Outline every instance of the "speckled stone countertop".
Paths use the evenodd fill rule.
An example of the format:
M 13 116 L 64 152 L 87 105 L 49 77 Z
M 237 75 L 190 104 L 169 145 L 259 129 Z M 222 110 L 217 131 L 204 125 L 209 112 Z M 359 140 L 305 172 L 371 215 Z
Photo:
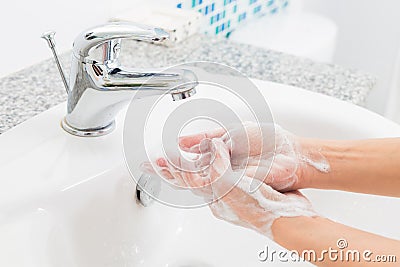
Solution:
M 123 64 L 133 67 L 165 67 L 185 62 L 202 61 L 211 61 L 225 64 L 235 68 L 250 77 L 294 86 L 329 95 L 359 105 L 363 105 L 368 94 L 375 84 L 375 78 L 366 73 L 334 65 L 319 63 L 306 59 L 273 51 L 236 43 L 223 39 L 208 37 L 198 34 L 171 48 L 167 48 L 141 42 L 124 41 L 120 57 Z M 43 62 L 0 79 L 0 133 L 66 100 L 66 93 L 54 62 L 51 58 Z M 68 76 L 70 61 L 70 53 L 61 55 L 61 60 Z

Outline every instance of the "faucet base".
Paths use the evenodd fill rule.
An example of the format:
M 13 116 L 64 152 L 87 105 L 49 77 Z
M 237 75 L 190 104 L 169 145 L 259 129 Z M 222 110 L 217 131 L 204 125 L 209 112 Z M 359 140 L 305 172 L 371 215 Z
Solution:
M 115 128 L 115 121 L 114 121 L 107 126 L 97 129 L 78 129 L 68 124 L 68 123 L 64 117 L 62 121 L 61 122 L 61 127 L 68 133 L 76 136 L 83 137 L 97 137 L 106 135 L 112 132 Z

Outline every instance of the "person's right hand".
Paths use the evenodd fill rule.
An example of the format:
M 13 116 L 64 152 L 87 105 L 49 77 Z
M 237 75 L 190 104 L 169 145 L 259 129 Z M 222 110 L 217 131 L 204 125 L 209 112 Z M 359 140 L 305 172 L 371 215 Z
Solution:
M 212 162 L 209 161 L 210 157 L 206 155 L 199 159 L 200 162 L 204 160 L 203 164 L 207 164 L 206 173 L 197 169 L 188 169 L 187 166 L 174 166 L 168 163 L 166 159 L 159 159 L 156 163 L 162 170 L 161 175 L 168 179 L 174 179 L 176 184 L 184 188 L 191 190 L 196 194 L 204 197 L 207 201 L 211 200 L 210 205 L 213 214 L 218 218 L 240 226 L 255 230 L 260 233 L 270 238 L 273 238 L 271 228 L 274 221 L 278 218 L 283 217 L 316 216 L 309 202 L 300 192 L 295 191 L 282 194 L 263 182 L 255 192 L 250 192 L 250 186 L 252 178 L 248 177 L 241 171 L 234 171 L 231 166 L 229 151 L 227 146 L 221 139 L 215 138 L 204 141 L 212 154 Z M 150 164 L 145 164 L 144 171 L 155 173 Z M 185 162 L 177 159 L 176 162 Z
M 225 130 L 221 128 L 189 136 L 180 137 L 179 144 L 182 150 L 193 153 L 208 153 L 209 147 L 201 142 L 206 139 L 221 138 L 228 147 L 230 154 L 231 162 L 233 170 L 237 170 L 241 169 L 245 170 L 246 176 L 262 181 L 277 190 L 282 191 L 289 191 L 297 188 L 308 168 L 313 168 L 323 172 L 329 172 L 329 164 L 318 150 L 306 150 L 302 148 L 300 139 L 291 133 L 283 129 L 278 124 L 263 124 L 259 125 L 251 122 L 240 125 L 234 125 Z

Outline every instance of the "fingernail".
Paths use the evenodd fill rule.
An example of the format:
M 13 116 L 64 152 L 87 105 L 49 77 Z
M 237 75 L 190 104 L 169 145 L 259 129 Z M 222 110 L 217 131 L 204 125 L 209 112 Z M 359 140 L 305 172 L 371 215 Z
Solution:
M 167 167 L 167 161 L 163 158 L 159 158 L 156 160 L 156 164 L 160 167 Z

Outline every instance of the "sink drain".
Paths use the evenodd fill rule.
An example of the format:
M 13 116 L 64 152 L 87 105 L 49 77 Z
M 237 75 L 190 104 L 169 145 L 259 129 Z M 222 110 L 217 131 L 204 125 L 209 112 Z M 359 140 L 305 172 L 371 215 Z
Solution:
M 136 195 L 138 200 L 142 205 L 146 207 L 150 205 L 151 205 L 154 200 L 154 197 L 158 197 L 159 194 L 161 189 L 161 182 L 159 177 L 154 175 L 146 174 L 142 174 L 138 181 L 136 188 Z

